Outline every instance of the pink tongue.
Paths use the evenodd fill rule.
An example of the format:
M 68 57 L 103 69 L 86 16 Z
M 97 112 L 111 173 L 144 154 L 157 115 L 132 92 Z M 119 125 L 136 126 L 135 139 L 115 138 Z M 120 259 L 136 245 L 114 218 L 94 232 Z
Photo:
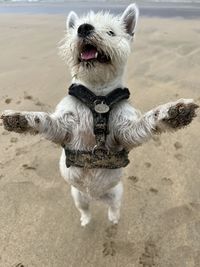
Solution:
M 94 49 L 92 49 L 81 53 L 81 59 L 86 60 L 94 59 L 97 51 Z

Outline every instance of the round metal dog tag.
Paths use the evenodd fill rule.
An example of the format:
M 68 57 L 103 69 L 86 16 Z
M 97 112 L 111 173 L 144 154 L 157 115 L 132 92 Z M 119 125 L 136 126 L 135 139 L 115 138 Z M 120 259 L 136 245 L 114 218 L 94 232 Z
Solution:
M 95 111 L 98 113 L 107 113 L 110 109 L 108 105 L 102 102 L 103 103 L 97 104 L 95 106 Z

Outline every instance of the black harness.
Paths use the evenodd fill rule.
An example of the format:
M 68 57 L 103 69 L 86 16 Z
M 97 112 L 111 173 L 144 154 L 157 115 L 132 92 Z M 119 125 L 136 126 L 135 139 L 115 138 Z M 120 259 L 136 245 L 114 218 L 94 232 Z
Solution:
M 129 98 L 130 94 L 129 90 L 126 88 L 118 88 L 114 90 L 110 93 L 105 96 L 97 96 L 87 88 L 85 86 L 76 84 L 72 84 L 69 89 L 69 95 L 74 96 L 83 103 L 91 110 L 93 117 L 93 129 L 96 141 L 96 144 L 92 151 L 88 151 L 72 150 L 64 147 L 65 151 L 66 159 L 66 166 L 68 167 L 73 166 L 85 168 L 105 168 L 112 169 L 119 168 L 127 166 L 129 162 L 128 155 L 128 151 L 124 149 L 119 151 L 108 150 L 105 145 L 106 141 L 106 138 L 109 133 L 108 124 L 109 116 L 110 112 L 114 105 L 121 101 Z

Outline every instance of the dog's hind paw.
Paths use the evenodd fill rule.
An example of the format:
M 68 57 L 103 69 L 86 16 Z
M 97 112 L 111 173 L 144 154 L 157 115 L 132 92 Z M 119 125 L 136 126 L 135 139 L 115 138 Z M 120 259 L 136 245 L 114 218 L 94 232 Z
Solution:
M 4 128 L 9 131 L 13 131 L 18 133 L 22 133 L 27 131 L 28 129 L 29 131 L 29 127 L 27 119 L 26 120 L 25 115 L 20 114 L 19 112 L 9 111 L 5 111 L 1 116 L 1 120 L 2 118 Z
M 83 227 L 84 227 L 90 223 L 91 219 L 91 215 L 89 214 L 82 214 L 82 215 L 80 219 L 82 228 Z
M 108 210 L 108 217 L 109 221 L 113 224 L 118 224 L 119 223 L 120 215 L 120 211 L 119 210 L 113 211 L 110 207 Z

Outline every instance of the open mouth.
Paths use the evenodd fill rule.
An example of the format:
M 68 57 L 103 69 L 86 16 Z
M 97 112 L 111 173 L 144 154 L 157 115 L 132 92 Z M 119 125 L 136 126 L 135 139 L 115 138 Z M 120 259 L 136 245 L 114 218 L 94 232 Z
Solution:
M 80 57 L 79 55 L 79 60 L 82 62 L 90 62 L 97 61 L 101 63 L 109 63 L 111 61 L 110 57 L 103 52 L 104 51 L 99 51 L 96 47 L 90 44 L 86 44 L 81 47 Z

